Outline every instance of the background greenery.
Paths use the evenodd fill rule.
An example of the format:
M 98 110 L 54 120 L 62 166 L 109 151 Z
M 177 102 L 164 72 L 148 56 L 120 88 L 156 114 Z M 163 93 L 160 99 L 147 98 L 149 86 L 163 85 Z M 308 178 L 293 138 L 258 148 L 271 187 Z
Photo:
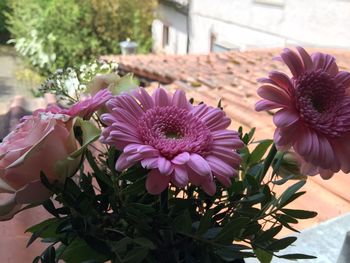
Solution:
M 6 27 L 5 20 L 5 12 L 9 11 L 8 10 L 8 0 L 0 0 L 0 44 L 3 43 L 4 43 L 8 40 L 9 36 L 9 33 Z
M 135 0 L 11 0 L 1 0 L 0 7 L 5 16 L 0 16 L 0 33 L 7 30 L 4 26 L 4 17 L 7 24 L 17 51 L 26 58 L 30 64 L 44 76 L 55 71 L 59 68 L 63 68 L 87 62 L 104 54 L 120 53 L 119 42 L 129 38 L 138 43 L 138 51 L 142 53 L 149 52 L 152 45 L 151 34 L 151 25 L 153 18 L 153 13 L 157 0 L 140 1 Z

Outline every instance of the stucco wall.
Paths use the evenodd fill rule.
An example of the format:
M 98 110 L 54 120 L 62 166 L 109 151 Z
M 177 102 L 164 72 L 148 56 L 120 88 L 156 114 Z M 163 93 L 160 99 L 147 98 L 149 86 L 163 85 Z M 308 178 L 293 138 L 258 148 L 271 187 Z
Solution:
M 191 23 L 190 52 L 195 53 L 208 52 L 210 49 L 210 34 L 215 33 L 218 43 L 225 42 L 231 43 L 241 49 L 257 47 L 266 47 L 283 46 L 289 44 L 299 44 L 307 46 L 337 47 L 342 48 L 350 48 L 350 1 L 346 0 L 284 0 L 283 6 L 276 6 L 258 3 L 253 0 L 193 0 L 190 7 Z
M 155 52 L 164 52 L 170 54 L 187 54 L 187 17 L 170 6 L 159 4 L 157 11 L 156 18 L 153 22 L 152 28 L 153 42 L 153 48 Z M 165 23 L 169 28 L 169 45 L 163 47 L 163 26 Z

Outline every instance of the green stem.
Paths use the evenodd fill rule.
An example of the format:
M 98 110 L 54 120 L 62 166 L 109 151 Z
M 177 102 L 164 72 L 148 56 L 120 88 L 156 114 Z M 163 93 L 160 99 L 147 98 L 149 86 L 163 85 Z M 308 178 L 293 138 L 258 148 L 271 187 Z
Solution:
M 168 214 L 168 188 L 162 192 L 160 196 L 160 209 L 162 213 L 167 214 Z

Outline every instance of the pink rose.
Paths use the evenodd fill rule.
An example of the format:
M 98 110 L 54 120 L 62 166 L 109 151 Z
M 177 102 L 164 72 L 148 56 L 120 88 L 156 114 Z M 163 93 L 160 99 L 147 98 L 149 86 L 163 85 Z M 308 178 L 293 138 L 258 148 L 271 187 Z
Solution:
M 73 119 L 66 115 L 62 114 L 56 114 L 49 112 L 41 112 L 32 116 L 28 116 L 6 137 L 0 145 L 0 193 L 9 193 L 10 198 L 4 202 L 0 203 L 0 220 L 7 220 L 13 217 L 20 209 L 23 204 L 41 202 L 49 198 L 51 194 L 49 190 L 42 185 L 40 178 L 40 173 L 42 170 L 50 181 L 63 181 L 67 176 L 71 176 L 80 163 L 78 159 L 74 159 L 68 162 L 63 162 L 70 154 L 77 150 L 78 146 L 73 133 Z

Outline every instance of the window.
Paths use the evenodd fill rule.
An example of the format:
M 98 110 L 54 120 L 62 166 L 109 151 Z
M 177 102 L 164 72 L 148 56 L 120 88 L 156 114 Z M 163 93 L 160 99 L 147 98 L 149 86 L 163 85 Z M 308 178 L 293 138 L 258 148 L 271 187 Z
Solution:
M 163 31 L 162 44 L 163 48 L 169 45 L 169 26 L 165 25 L 163 25 Z

